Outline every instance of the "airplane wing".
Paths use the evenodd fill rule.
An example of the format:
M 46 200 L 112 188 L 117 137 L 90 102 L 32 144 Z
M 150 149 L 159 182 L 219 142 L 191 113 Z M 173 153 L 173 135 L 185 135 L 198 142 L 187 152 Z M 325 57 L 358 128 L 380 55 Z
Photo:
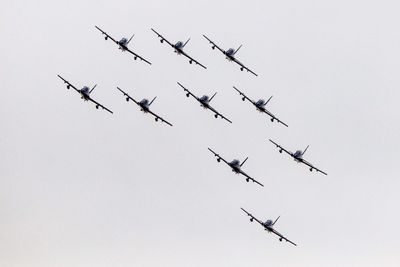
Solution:
M 80 90 L 78 89 L 73 85 L 61 76 L 59 75 L 57 75 L 60 79 L 64 81 L 64 83 L 68 84 L 67 85 L 67 89 L 69 89 L 69 87 L 71 87 L 79 93 L 80 93 Z
M 275 116 L 267 110 L 265 108 L 264 113 L 265 113 L 271 117 L 273 119 L 277 121 L 287 127 L 288 127 L 288 125 Z
M 218 154 L 211 149 L 209 148 L 207 149 L 215 155 L 213 156 L 215 156 L 219 159 L 220 159 L 225 162 L 228 166 L 230 166 L 228 162 Z
M 134 99 L 121 89 L 118 87 L 117 88 L 118 90 L 124 94 L 124 96 L 128 97 L 126 98 L 131 100 L 134 101 L 138 106 L 139 104 L 139 102 Z
M 291 156 L 293 156 L 292 153 L 281 146 L 270 139 L 268 140 L 280 149 L 280 150 L 284 151 Z
M 198 101 L 200 102 L 197 96 L 190 92 L 189 89 L 188 89 L 178 82 L 177 82 L 179 86 L 181 86 L 184 90 L 186 92 Z
M 323 171 L 317 168 L 307 161 L 303 159 L 302 160 L 301 162 L 310 167 L 311 170 L 313 170 L 313 169 L 317 171 L 318 172 L 320 172 L 324 174 L 325 175 L 326 175 L 328 174 Z
M 232 121 L 231 121 L 227 118 L 217 111 L 212 107 L 209 105 L 208 104 L 208 109 L 209 109 L 217 115 L 229 122 L 232 123 Z
M 285 241 L 290 243 L 294 245 L 295 246 L 297 246 L 297 244 L 296 244 L 285 237 L 277 231 L 274 229 L 272 229 L 272 232 L 276 235 L 280 237 L 280 239 L 286 240 Z
M 139 55 L 135 53 L 128 48 L 124 49 L 135 56 L 135 59 L 138 58 L 143 61 L 149 64 L 150 66 L 151 64 L 151 63 Z
M 263 222 L 262 222 L 255 217 L 250 213 L 245 210 L 246 209 L 241 208 L 250 218 L 251 216 L 251 220 L 254 220 L 264 227 Z
M 95 26 L 102 34 L 106 36 L 105 38 L 109 38 L 110 39 L 114 42 L 119 45 L 118 41 L 117 41 L 114 39 L 108 34 L 97 26 Z
M 212 43 L 212 48 L 214 49 L 215 47 L 225 55 L 226 51 L 219 47 L 219 46 L 206 36 L 204 34 L 203 37 L 204 37 L 208 40 L 211 45 Z
M 240 173 L 246 177 L 247 178 L 246 180 L 248 179 L 253 181 L 251 182 L 254 182 L 258 184 L 263 187 L 265 186 L 259 182 L 245 173 L 244 171 L 240 170 Z
M 256 76 L 258 76 L 258 75 L 243 64 L 235 58 L 233 58 L 233 61 L 239 65 L 240 65 L 242 69 L 245 69 L 249 72 Z
M 194 62 L 198 65 L 199 65 L 205 69 L 207 69 L 206 67 L 196 60 L 192 58 L 192 57 L 187 54 L 182 50 L 181 54 L 185 56 L 190 59 L 190 63 L 193 62 Z
M 94 103 L 96 104 L 96 108 L 100 107 L 99 106 L 104 109 L 111 113 L 112 114 L 114 113 L 109 109 L 104 106 L 93 99 L 89 97 L 88 100 L 89 100 Z
M 173 47 L 175 46 L 171 43 L 165 38 L 160 34 L 157 32 L 152 28 L 151 29 L 152 31 L 157 34 L 157 36 L 161 38 L 161 41 L 165 41 L 172 47 Z
M 255 105 L 255 102 L 248 97 L 242 92 L 234 86 L 232 87 L 242 96 L 250 102 Z
M 148 113 L 152 114 L 156 119 L 157 120 L 159 119 L 163 122 L 171 126 L 173 126 L 173 125 L 161 117 L 149 110 Z

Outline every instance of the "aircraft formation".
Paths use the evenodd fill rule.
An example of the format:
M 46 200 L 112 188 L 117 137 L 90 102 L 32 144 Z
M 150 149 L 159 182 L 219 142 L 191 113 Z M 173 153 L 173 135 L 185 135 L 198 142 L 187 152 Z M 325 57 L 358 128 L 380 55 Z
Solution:
M 231 120 L 211 106 L 210 103 L 216 95 L 216 91 L 210 98 L 207 94 L 200 97 L 179 82 L 177 82 L 178 86 L 183 90 L 186 96 L 194 98 L 204 109 L 212 112 L 215 118 L 220 118 L 232 124 Z M 210 148 L 207 149 L 216 157 L 217 162 L 222 162 L 229 166 L 234 173 L 242 175 L 246 182 L 252 182 L 262 187 L 265 187 L 261 182 L 252 177 L 242 170 L 242 165 L 248 160 L 247 156 L 241 163 L 237 158 L 229 161 L 222 157 L 221 155 Z M 142 112 L 150 114 L 154 117 L 155 121 L 160 121 L 169 126 L 173 126 L 173 124 L 151 110 L 150 107 L 157 97 L 155 97 L 150 101 L 145 98 L 139 101 L 135 99 L 119 87 L 115 88 L 122 93 L 127 102 L 131 101 L 139 107 Z M 243 101 L 248 101 L 261 113 L 265 114 L 270 118 L 271 122 L 275 121 L 288 128 L 288 125 L 268 110 L 267 111 L 266 106 L 272 98 L 271 95 L 266 102 L 263 98 L 256 101 L 247 96 L 244 92 L 233 86 L 234 90 L 239 93 Z M 85 101 L 89 101 L 95 104 L 96 109 L 101 108 L 109 113 L 114 114 L 111 110 L 91 97 L 91 93 L 93 92 L 97 85 L 95 85 L 91 88 L 84 86 L 80 89 L 60 75 L 56 75 L 66 84 L 67 89 L 73 88 L 81 97 Z M 178 55 L 182 55 L 188 59 L 190 64 L 194 63 L 204 69 L 208 68 L 183 50 L 190 40 L 190 37 L 186 42 L 178 41 L 174 44 L 166 39 L 166 38 L 151 27 L 151 31 L 155 33 L 162 43 L 166 42 L 174 51 Z M 128 51 L 133 56 L 134 60 L 139 60 L 150 65 L 153 64 L 142 56 L 131 50 L 128 46 L 134 35 L 128 39 L 124 37 L 118 41 L 109 34 L 97 26 L 94 27 L 103 35 L 105 40 L 109 39 L 115 43 L 122 52 Z M 294 159 L 295 162 L 305 164 L 311 172 L 314 170 L 327 176 L 327 173 L 305 160 L 303 157 L 309 146 L 303 150 L 298 150 L 292 152 L 270 139 L 268 140 L 278 148 L 280 153 L 284 152 Z M 259 76 L 255 72 L 248 68 L 235 57 L 236 54 L 242 46 L 241 44 L 237 49 L 231 48 L 224 50 L 213 41 L 205 35 L 202 36 L 212 45 L 213 50 L 216 48 L 225 56 L 227 60 L 236 63 L 239 67 L 241 71 L 245 70 L 255 76 Z M 279 217 L 274 221 L 270 220 L 262 221 L 257 218 L 243 208 L 239 208 L 250 218 L 251 222 L 255 221 L 261 225 L 265 231 L 272 233 L 278 236 L 279 241 L 285 241 L 297 247 L 297 244 L 291 241 L 274 229 L 274 225 L 278 221 Z

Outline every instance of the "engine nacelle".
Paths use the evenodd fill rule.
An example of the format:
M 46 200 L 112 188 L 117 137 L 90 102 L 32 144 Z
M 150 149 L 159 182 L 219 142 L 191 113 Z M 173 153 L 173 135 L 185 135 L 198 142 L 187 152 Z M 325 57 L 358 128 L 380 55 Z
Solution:
M 216 118 L 218 118 L 218 115 L 216 114 L 213 116 Z
M 215 48 L 215 46 L 212 46 L 213 51 Z
M 242 97 L 242 101 L 245 101 L 245 97 Z
M 106 35 L 105 40 L 108 40 L 108 37 Z
M 126 101 L 129 102 L 129 97 L 126 97 Z
M 282 153 L 283 151 L 284 150 L 280 149 L 279 152 Z
M 281 238 L 279 238 L 279 240 L 281 243 L 283 239 Z
M 137 56 L 136 57 L 135 55 L 134 60 L 137 60 Z
M 242 72 L 244 69 L 243 67 L 240 68 Z
M 274 118 L 271 118 L 271 122 L 274 122 Z
M 70 85 L 67 85 L 67 89 L 70 89 Z
M 155 121 L 158 121 L 158 118 L 156 116 Z
M 219 158 L 217 158 L 217 162 L 220 162 L 222 160 Z
M 96 105 L 96 109 L 100 108 L 99 107 L 99 105 Z
M 246 178 L 246 182 L 249 182 L 249 178 Z
M 254 219 L 252 218 L 250 218 L 250 222 L 253 222 Z
M 193 62 L 194 61 L 190 60 L 189 63 L 192 64 Z
M 161 38 L 160 43 L 163 43 L 164 40 L 162 39 Z
M 308 169 L 310 170 L 311 173 L 313 170 L 313 168 Z

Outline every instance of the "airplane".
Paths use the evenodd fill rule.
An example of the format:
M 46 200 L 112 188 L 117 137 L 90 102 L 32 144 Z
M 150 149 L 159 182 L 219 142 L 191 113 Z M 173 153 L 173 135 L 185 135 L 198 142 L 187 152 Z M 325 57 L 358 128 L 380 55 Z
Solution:
M 254 220 L 264 227 L 264 230 L 268 231 L 270 234 L 271 232 L 273 233 L 279 237 L 279 241 L 285 240 L 285 241 L 290 243 L 294 245 L 295 246 L 297 246 L 298 245 L 288 239 L 278 232 L 273 228 L 275 224 L 278 220 L 281 217 L 279 216 L 274 222 L 271 220 L 270 219 L 265 222 L 260 221 L 260 220 L 255 217 L 250 213 L 245 210 L 246 209 L 241 208 L 247 215 L 251 217 L 250 219 L 251 223 Z
M 306 147 L 304 151 L 298 150 L 294 153 L 291 152 L 287 150 L 281 146 L 270 139 L 269 140 L 269 141 L 279 148 L 279 152 L 282 153 L 283 151 L 290 155 L 296 162 L 305 164 L 306 165 L 311 169 L 308 170 L 312 171 L 315 170 L 324 174 L 324 175 L 328 175 L 325 172 L 317 168 L 303 158 L 303 156 L 307 150 L 309 146 Z
M 100 106 L 101 107 L 111 113 L 113 113 L 112 111 L 96 101 L 90 97 L 90 95 L 93 91 L 96 88 L 97 84 L 91 89 L 89 87 L 85 86 L 81 89 L 78 89 L 73 85 L 65 79 L 59 75 L 56 75 L 67 84 L 67 89 L 71 89 L 69 88 L 71 87 L 77 92 L 81 95 L 81 99 L 82 99 L 85 101 L 90 101 L 96 104 L 96 108 L 97 110 Z
M 155 121 L 158 121 L 159 119 L 163 122 L 171 126 L 173 126 L 173 125 L 161 117 L 154 113 L 149 109 L 150 105 L 153 103 L 156 98 L 155 96 L 152 100 L 152 101 L 149 102 L 149 100 L 145 98 L 143 100 L 139 101 L 137 101 L 130 96 L 128 94 L 118 87 L 116 88 L 125 95 L 123 96 L 126 96 L 126 101 L 132 100 L 133 102 L 137 104 L 144 113 L 149 113 L 155 117 Z
M 220 162 L 221 160 L 229 166 L 231 167 L 232 171 L 236 173 L 237 174 L 241 174 L 246 177 L 246 182 L 248 182 L 251 180 L 256 183 L 260 185 L 261 186 L 265 186 L 259 182 L 248 175 L 243 171 L 242 172 L 241 168 L 246 161 L 247 161 L 248 157 L 247 157 L 241 164 L 239 160 L 235 159 L 230 162 L 227 161 L 218 154 L 211 149 L 209 148 L 207 149 L 211 152 L 217 157 L 217 161 Z
M 259 112 L 263 112 L 270 116 L 272 122 L 275 120 L 280 123 L 287 127 L 289 126 L 287 124 L 283 122 L 266 109 L 265 107 L 272 98 L 272 96 L 266 101 L 262 99 L 260 99 L 257 101 L 253 101 L 242 92 L 234 86 L 232 87 L 242 96 L 242 100 L 245 101 L 246 99 L 250 102 L 256 107 Z
M 256 76 L 258 76 L 258 75 L 243 64 L 238 60 L 235 57 L 235 55 L 242 46 L 241 44 L 236 50 L 232 48 L 230 48 L 226 51 L 221 48 L 217 45 L 210 39 L 207 36 L 203 35 L 209 42 L 211 45 L 212 43 L 212 49 L 214 49 L 216 48 L 224 54 L 229 61 L 233 61 L 239 65 L 242 72 L 245 69 L 249 72 Z
M 179 86 L 181 86 L 184 90 L 186 93 L 186 95 L 187 97 L 191 96 L 197 100 L 201 105 L 204 109 L 208 109 L 215 113 L 214 117 L 217 118 L 219 116 L 229 122 L 232 123 L 230 120 L 221 114 L 212 107 L 209 104 L 214 97 L 217 93 L 213 93 L 215 94 L 210 98 L 209 96 L 205 95 L 204 95 L 201 97 L 197 97 L 181 84 L 178 82 L 177 82 Z
M 128 41 L 128 39 L 124 37 L 117 41 L 104 31 L 97 26 L 95 26 L 104 36 L 105 34 L 105 40 L 107 40 L 109 38 L 115 43 L 118 45 L 122 52 L 127 51 L 132 54 L 134 55 L 134 59 L 137 60 L 137 58 L 151 65 L 151 63 L 139 55 L 135 53 L 128 48 L 128 45 L 134 36 L 134 34 Z
M 157 32 L 152 28 L 151 29 L 157 36 L 161 38 L 160 41 L 162 44 L 165 40 L 173 49 L 174 47 L 174 52 L 178 54 L 179 55 L 183 55 L 189 59 L 189 63 L 191 64 L 194 62 L 198 65 L 199 65 L 205 69 L 207 69 L 206 67 L 196 60 L 194 59 L 183 51 L 183 49 L 187 44 L 189 42 L 190 38 L 184 43 L 181 41 L 176 42 L 178 43 L 173 44 L 170 42 L 160 34 Z

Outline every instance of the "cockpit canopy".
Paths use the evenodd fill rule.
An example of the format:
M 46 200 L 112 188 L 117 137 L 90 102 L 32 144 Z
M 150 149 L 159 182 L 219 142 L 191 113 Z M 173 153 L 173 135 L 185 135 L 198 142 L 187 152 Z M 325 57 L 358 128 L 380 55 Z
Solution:
M 274 223 L 273 222 L 272 220 L 268 220 L 262 224 L 264 224 L 264 226 L 270 226 Z
M 203 95 L 200 99 L 200 101 L 208 101 L 209 100 L 209 96 L 205 95 Z
M 90 89 L 88 88 L 90 87 L 84 86 L 81 90 L 81 92 L 88 93 Z
M 123 38 L 118 42 L 121 44 L 126 44 L 128 40 L 126 39 L 128 38 Z
M 227 55 L 233 55 L 234 51 L 234 49 L 233 48 L 229 48 L 226 52 Z
M 294 154 L 295 157 L 301 157 L 303 152 L 301 150 L 297 150 Z
M 263 106 L 265 104 L 265 100 L 263 99 L 259 99 L 256 103 L 257 106 Z
M 239 166 L 240 165 L 240 161 L 237 159 L 235 159 L 231 161 L 231 165 L 235 166 Z
M 181 48 L 183 46 L 183 42 L 182 41 L 178 41 L 175 45 L 176 48 Z
M 149 101 L 149 100 L 145 98 L 139 102 L 141 103 L 139 104 L 144 105 L 148 105 Z

